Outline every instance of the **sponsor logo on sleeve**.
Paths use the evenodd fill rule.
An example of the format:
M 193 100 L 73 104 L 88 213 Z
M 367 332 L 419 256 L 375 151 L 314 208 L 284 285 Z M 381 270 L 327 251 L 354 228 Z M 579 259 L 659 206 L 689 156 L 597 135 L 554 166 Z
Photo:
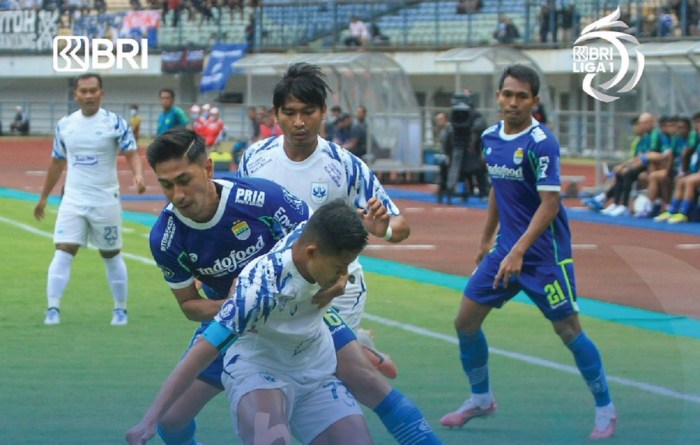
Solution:
M 163 236 L 161 240 L 160 249 L 163 252 L 167 251 L 170 248 L 176 229 L 173 216 L 169 216 Z
M 241 187 L 236 190 L 235 203 L 257 207 L 263 207 L 265 202 L 265 192 L 263 191 L 246 189 Z
M 304 205 L 303 201 L 299 198 L 292 194 L 285 188 L 283 188 L 283 196 L 285 201 L 293 208 L 300 213 L 301 213 Z

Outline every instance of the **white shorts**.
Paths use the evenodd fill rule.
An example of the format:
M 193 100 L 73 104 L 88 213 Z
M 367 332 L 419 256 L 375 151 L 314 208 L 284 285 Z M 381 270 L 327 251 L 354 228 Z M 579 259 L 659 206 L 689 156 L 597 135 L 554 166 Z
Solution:
M 53 243 L 61 243 L 78 244 L 85 247 L 88 241 L 97 249 L 105 251 L 120 250 L 122 246 L 122 236 L 121 232 L 122 214 L 120 203 L 94 207 L 77 205 L 69 203 L 60 203 L 54 231 Z
M 359 404 L 350 393 L 342 382 L 332 375 L 320 381 L 314 388 L 310 388 L 306 385 L 301 385 L 289 376 L 282 373 L 256 371 L 244 375 L 237 372 L 235 378 L 224 372 L 222 378 L 229 402 L 233 424 L 238 435 L 238 404 L 243 396 L 255 390 L 264 389 L 278 389 L 284 394 L 286 402 L 286 411 L 291 431 L 295 438 L 304 444 L 308 444 L 315 438 L 338 420 L 350 416 L 363 414 Z M 241 366 L 237 364 L 236 368 L 240 371 Z M 252 365 L 244 367 L 251 369 Z
M 331 306 L 336 309 L 348 326 L 355 332 L 357 332 L 362 318 L 364 314 L 367 295 L 367 289 L 362 269 L 360 268 L 352 273 L 346 286 L 344 295 L 332 299 Z

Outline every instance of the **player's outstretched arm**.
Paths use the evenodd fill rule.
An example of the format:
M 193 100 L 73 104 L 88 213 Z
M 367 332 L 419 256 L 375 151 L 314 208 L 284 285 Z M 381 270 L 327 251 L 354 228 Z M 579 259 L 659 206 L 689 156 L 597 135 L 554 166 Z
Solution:
M 214 359 L 218 354 L 218 350 L 207 340 L 200 338 L 177 365 L 164 384 L 153 403 L 140 422 L 126 433 L 125 438 L 130 445 L 143 445 L 156 434 L 156 427 L 161 418 L 178 398 L 186 391 L 196 378 Z

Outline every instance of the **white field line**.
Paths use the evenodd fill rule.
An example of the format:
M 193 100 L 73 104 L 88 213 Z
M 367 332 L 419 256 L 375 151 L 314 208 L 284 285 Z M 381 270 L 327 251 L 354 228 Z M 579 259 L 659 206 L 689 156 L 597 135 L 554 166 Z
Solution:
M 663 387 L 614 376 L 608 375 L 607 381 L 649 392 L 653 394 L 700 404 L 700 396 L 683 393 Z M 448 342 L 454 344 L 459 344 L 455 336 L 450 336 L 425 329 L 418 326 L 400 322 L 371 314 L 365 312 L 364 317 L 372 321 L 419 335 Z M 490 347 L 489 351 L 494 354 L 520 361 L 572 374 L 579 374 L 578 368 L 572 366 L 560 364 L 555 362 L 528 355 Z M 37 235 L 53 239 L 53 234 L 35 228 L 26 224 L 0 216 L 0 221 Z M 152 259 L 123 252 L 124 257 L 149 265 L 156 265 Z
M 684 250 L 691 250 L 700 249 L 700 244 L 677 244 L 676 247 L 677 249 Z
M 387 245 L 383 244 L 376 244 L 371 245 L 367 245 L 364 250 L 432 250 L 437 249 L 435 245 L 409 244 L 391 244 Z

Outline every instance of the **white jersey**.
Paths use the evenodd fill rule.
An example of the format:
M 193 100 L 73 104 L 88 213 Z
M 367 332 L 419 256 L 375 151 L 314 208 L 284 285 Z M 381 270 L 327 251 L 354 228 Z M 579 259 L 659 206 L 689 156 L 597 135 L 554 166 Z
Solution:
M 226 352 L 224 374 L 236 374 L 237 365 L 248 369 L 252 363 L 256 369 L 275 371 L 291 376 L 301 384 L 317 385 L 320 378 L 332 375 L 336 367 L 336 358 L 330 331 L 323 322 L 324 310 L 311 303 L 311 299 L 320 289 L 320 285 L 310 283 L 301 276 L 292 259 L 291 245 L 298 237 L 303 229 L 299 228 L 278 243 L 272 251 L 245 267 L 238 279 L 235 294 L 223 304 L 215 320 L 221 326 L 239 336 Z
M 284 135 L 263 140 L 253 145 L 246 150 L 239 166 L 240 176 L 261 177 L 271 180 L 283 186 L 306 203 L 314 210 L 326 203 L 339 198 L 344 200 L 348 205 L 358 208 L 366 208 L 368 199 L 375 197 L 385 206 L 390 215 L 397 216 L 400 212 L 376 177 L 364 162 L 346 150 L 331 142 L 319 137 L 316 150 L 306 159 L 300 162 L 290 160 L 283 149 Z M 356 260 L 349 267 L 349 282 L 344 295 L 333 300 L 333 305 L 341 314 L 350 327 L 356 330 L 363 311 L 366 289 L 360 263 Z
M 79 110 L 59 120 L 56 126 L 52 157 L 67 160 L 67 174 L 63 201 L 86 206 L 95 206 L 112 205 L 119 202 L 119 183 L 117 173 L 117 156 L 122 152 L 137 149 L 136 141 L 128 124 L 121 116 L 101 108 L 96 114 L 87 117 Z

